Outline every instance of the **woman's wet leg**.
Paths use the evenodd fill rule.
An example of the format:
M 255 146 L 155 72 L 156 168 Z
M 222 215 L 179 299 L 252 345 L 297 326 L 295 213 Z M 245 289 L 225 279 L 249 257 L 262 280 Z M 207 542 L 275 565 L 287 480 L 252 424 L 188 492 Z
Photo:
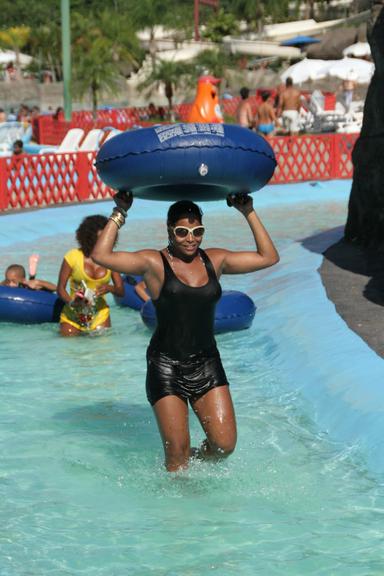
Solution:
M 200 422 L 207 437 L 201 446 L 198 455 L 199 457 L 216 459 L 228 457 L 235 449 L 237 438 L 237 432 L 235 415 L 229 387 L 226 385 L 213 388 L 201 397 L 191 403 L 192 407 Z
M 190 454 L 190 440 L 188 410 L 187 402 L 175 395 L 168 395 L 157 401 L 153 407 L 162 439 L 163 443 L 165 458 L 165 465 L 168 471 L 175 471 L 187 468 Z

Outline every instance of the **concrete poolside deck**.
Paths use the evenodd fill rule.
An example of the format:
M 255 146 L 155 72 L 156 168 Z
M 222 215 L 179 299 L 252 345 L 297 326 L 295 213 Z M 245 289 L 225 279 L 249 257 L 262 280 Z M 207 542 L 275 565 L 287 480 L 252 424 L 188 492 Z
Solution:
M 319 270 L 322 281 L 329 299 L 333 302 L 338 313 L 352 330 L 362 338 L 379 356 L 384 357 L 384 258 L 377 253 L 370 250 L 364 250 L 341 239 L 325 250 L 322 264 Z

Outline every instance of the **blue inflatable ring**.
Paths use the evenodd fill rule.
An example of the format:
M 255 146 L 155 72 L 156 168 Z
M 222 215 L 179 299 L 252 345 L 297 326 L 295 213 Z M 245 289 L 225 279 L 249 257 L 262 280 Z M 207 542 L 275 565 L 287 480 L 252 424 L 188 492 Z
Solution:
M 245 192 L 250 193 L 262 188 L 272 177 L 276 164 L 274 153 L 268 142 L 253 131 L 235 125 L 182 123 L 169 125 L 159 125 L 147 128 L 124 132 L 107 141 L 100 149 L 96 158 L 96 167 L 99 175 L 106 184 L 116 190 L 131 190 L 135 196 L 146 199 L 175 201 L 182 197 L 198 201 L 223 199 L 229 194 Z
M 220 299 L 216 306 L 215 314 L 214 329 L 214 334 L 236 331 L 246 329 L 250 327 L 253 321 L 256 311 L 256 307 L 252 299 L 243 292 L 231 290 L 224 290 Z M 156 326 L 156 315 L 154 305 L 150 299 L 142 307 L 140 313 L 143 321 L 146 326 L 153 330 Z
M 214 333 L 242 330 L 250 327 L 253 321 L 256 311 L 256 307 L 252 299 L 243 292 L 231 290 L 224 290 L 215 310 L 215 316 Z M 156 318 L 155 309 L 151 300 L 145 302 L 139 297 L 134 288 L 136 283 L 143 279 L 141 276 L 134 276 L 126 275 L 124 278 L 124 297 L 119 297 L 115 296 L 115 300 L 118 305 L 130 307 L 131 309 L 140 310 L 141 316 L 145 325 L 151 329 L 154 329 L 156 325 Z
M 25 324 L 30 324 L 50 322 L 58 322 L 62 308 L 64 304 L 55 293 L 39 290 L 31 290 L 23 288 L 16 288 L 4 286 L 0 286 L 0 322 L 11 322 Z
M 124 285 L 124 294 L 122 297 L 114 295 L 114 299 L 116 303 L 120 306 L 126 306 L 131 308 L 135 310 L 141 310 L 144 303 L 140 296 L 136 292 L 134 288 L 137 283 L 142 280 L 142 276 L 126 275 L 123 277 Z

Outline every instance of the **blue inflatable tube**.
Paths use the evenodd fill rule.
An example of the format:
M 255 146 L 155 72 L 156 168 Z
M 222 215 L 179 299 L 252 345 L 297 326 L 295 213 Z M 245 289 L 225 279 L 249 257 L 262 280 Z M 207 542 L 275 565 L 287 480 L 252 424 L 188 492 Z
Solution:
M 114 296 L 115 303 L 121 306 L 126 306 L 131 308 L 135 310 L 141 310 L 144 303 L 143 301 L 136 292 L 134 288 L 137 283 L 142 280 L 142 276 L 126 275 L 123 277 L 124 285 L 124 296 L 120 297 L 118 296 Z
M 96 160 L 96 168 L 101 179 L 109 186 L 117 190 L 131 190 L 135 196 L 146 199 L 175 201 L 184 198 L 198 201 L 223 199 L 229 194 L 245 192 L 250 193 L 262 188 L 272 177 L 276 164 L 274 153 L 268 142 L 253 131 L 235 125 L 180 123 L 182 124 L 162 125 L 124 132 L 107 141 L 99 150 Z
M 0 322 L 11 322 L 25 324 L 30 324 L 50 322 L 58 322 L 64 302 L 55 294 L 50 292 L 39 290 L 31 290 L 23 288 L 13 288 L 5 286 L 0 286 Z
M 214 329 L 215 333 L 242 330 L 250 327 L 253 321 L 256 311 L 256 307 L 252 299 L 243 292 L 231 290 L 226 291 L 224 290 L 215 310 L 215 320 Z M 156 325 L 156 319 L 155 310 L 152 301 L 144 302 L 137 294 L 134 288 L 135 284 L 142 280 L 141 276 L 126 275 L 124 278 L 124 297 L 119 297 L 115 296 L 115 302 L 121 306 L 126 306 L 141 312 L 141 316 L 145 325 L 151 329 L 154 329 Z
M 246 329 L 250 327 L 253 321 L 256 311 L 256 307 L 251 298 L 244 293 L 239 291 L 230 290 L 228 291 L 223 291 L 222 295 L 216 307 L 214 329 L 215 334 Z M 156 317 L 154 305 L 150 299 L 142 307 L 140 313 L 143 321 L 146 326 L 153 330 L 156 326 Z

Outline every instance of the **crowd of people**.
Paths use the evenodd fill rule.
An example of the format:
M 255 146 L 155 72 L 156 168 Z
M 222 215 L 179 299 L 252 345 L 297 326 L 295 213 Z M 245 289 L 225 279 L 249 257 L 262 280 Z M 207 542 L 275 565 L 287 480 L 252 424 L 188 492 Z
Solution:
M 243 127 L 256 131 L 266 138 L 274 135 L 277 130 L 282 133 L 293 135 L 298 134 L 300 128 L 299 123 L 300 109 L 302 105 L 301 92 L 294 86 L 291 78 L 287 78 L 285 85 L 280 85 L 277 90 L 276 96 L 273 98 L 270 91 L 264 91 L 261 95 L 261 102 L 254 113 L 253 109 L 249 100 L 250 90 L 246 87 L 241 88 L 240 93 L 241 99 L 236 112 L 236 117 L 237 123 Z
M 26 125 L 31 124 L 36 117 L 40 115 L 40 110 L 39 106 L 34 106 L 30 107 L 25 104 L 21 104 L 17 110 L 13 107 L 7 112 L 2 108 L 0 108 L 0 123 L 9 122 L 18 122 L 22 123 Z

